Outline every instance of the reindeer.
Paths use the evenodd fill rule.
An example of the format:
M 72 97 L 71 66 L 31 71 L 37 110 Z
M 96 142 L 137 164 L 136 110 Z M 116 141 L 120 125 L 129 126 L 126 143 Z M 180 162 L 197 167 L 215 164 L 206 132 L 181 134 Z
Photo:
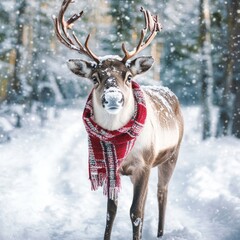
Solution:
M 133 93 L 133 78 L 148 71 L 152 66 L 154 61 L 151 56 L 143 56 L 130 60 L 135 56 L 152 42 L 152 41 L 161 27 L 156 16 L 152 16 L 149 12 L 141 8 L 145 19 L 145 27 L 141 32 L 141 36 L 137 46 L 133 51 L 128 51 L 123 42 L 122 47 L 124 54 L 124 58 L 111 56 L 99 57 L 92 52 L 88 46 L 90 34 L 86 38 L 85 44 L 81 44 L 75 34 L 69 35 L 68 30 L 72 28 L 74 22 L 82 16 L 83 11 L 78 14 L 75 14 L 66 21 L 64 19 L 64 14 L 72 0 L 64 0 L 57 18 L 54 15 L 54 22 L 56 35 L 60 41 L 67 47 L 80 53 L 88 57 L 91 61 L 80 59 L 69 59 L 68 66 L 73 73 L 81 77 L 89 79 L 93 82 L 93 89 L 90 96 L 93 107 L 93 118 L 97 125 L 109 131 L 114 131 L 119 129 L 126 125 L 132 118 L 136 109 L 136 97 Z M 142 239 L 142 231 L 144 215 L 144 208 L 147 196 L 149 178 L 152 167 L 158 167 L 158 176 L 157 193 L 159 213 L 159 219 L 157 237 L 161 237 L 163 233 L 169 181 L 173 173 L 176 163 L 183 134 L 183 120 L 178 99 L 168 88 L 160 87 L 143 87 L 142 90 L 147 113 L 144 125 L 131 150 L 118 167 L 117 173 L 130 176 L 133 186 L 133 199 L 130 211 L 134 240 Z M 107 215 L 104 239 L 109 240 L 111 236 L 112 227 L 117 210 L 118 198 L 108 196 L 107 207 Z

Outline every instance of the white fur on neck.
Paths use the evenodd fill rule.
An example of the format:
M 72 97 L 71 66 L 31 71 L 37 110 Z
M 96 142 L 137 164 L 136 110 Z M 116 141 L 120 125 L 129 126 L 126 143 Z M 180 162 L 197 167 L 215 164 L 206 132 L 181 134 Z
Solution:
M 125 102 L 123 108 L 116 114 L 111 114 L 106 111 L 102 106 L 102 104 L 97 101 L 95 91 L 93 93 L 93 105 L 94 119 L 97 124 L 103 128 L 109 130 L 116 130 L 122 127 L 127 124 L 133 115 L 134 113 L 134 97 L 132 93 L 129 98 L 124 100 L 126 101 Z

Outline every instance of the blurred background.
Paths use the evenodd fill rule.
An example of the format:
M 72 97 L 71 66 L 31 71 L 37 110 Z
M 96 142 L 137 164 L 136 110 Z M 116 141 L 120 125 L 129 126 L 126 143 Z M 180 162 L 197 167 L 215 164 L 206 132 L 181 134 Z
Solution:
M 132 49 L 137 43 L 140 32 L 144 25 L 143 17 L 139 10 L 141 5 L 158 15 L 163 26 L 163 30 L 155 39 L 151 46 L 146 49 L 144 54 L 151 54 L 155 59 L 155 66 L 145 79 L 143 83 L 167 86 L 176 93 L 183 105 L 201 105 L 202 139 L 212 136 L 220 137 L 226 135 L 233 135 L 240 139 L 240 13 L 239 0 L 199 0 L 195 1 L 171 0 L 145 0 L 95 0 L 90 2 L 76 1 L 75 5 L 71 5 L 67 13 L 68 17 L 83 9 L 85 13 L 80 21 L 75 24 L 74 29 L 79 39 L 83 42 L 89 32 L 93 33 L 89 45 L 99 55 L 115 54 L 122 55 L 120 43 L 125 42 L 128 49 Z M 19 0 L 1 0 L 0 5 L 0 136 L 0 142 L 8 141 L 12 137 L 7 133 L 22 126 L 24 117 L 33 114 L 40 119 L 42 125 L 47 120 L 49 108 L 56 110 L 64 106 L 74 104 L 76 100 L 87 95 L 91 86 L 89 82 L 84 79 L 78 79 L 66 68 L 66 60 L 70 58 L 83 57 L 61 46 L 54 34 L 53 25 L 51 16 L 58 13 L 62 1 L 51 0 L 47 1 Z M 213 114 L 217 114 L 216 126 L 212 126 L 211 121 Z

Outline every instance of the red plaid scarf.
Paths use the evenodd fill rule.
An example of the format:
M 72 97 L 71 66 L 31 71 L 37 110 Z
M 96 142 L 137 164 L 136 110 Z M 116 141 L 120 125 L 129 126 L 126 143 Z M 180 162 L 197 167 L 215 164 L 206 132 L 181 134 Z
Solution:
M 120 188 L 120 179 L 119 168 L 121 164 L 133 147 L 137 137 L 140 133 L 144 125 L 147 113 L 144 96 L 140 86 L 136 82 L 132 82 L 133 91 L 135 99 L 135 113 L 131 120 L 124 126 L 118 130 L 110 131 L 102 128 L 94 122 L 92 99 L 92 92 L 89 96 L 83 114 L 83 120 L 89 136 L 89 176 L 92 186 L 92 190 L 96 190 L 100 186 L 104 186 L 103 193 L 111 199 L 117 199 Z

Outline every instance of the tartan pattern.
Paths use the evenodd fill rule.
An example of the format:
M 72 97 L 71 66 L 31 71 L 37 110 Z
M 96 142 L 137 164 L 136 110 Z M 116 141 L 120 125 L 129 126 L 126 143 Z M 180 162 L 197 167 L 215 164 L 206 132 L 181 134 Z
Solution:
M 134 115 L 126 125 L 117 130 L 110 131 L 102 128 L 94 122 L 92 98 L 92 92 L 89 96 L 83 113 L 83 119 L 86 130 L 88 134 L 89 156 L 89 178 L 91 182 L 92 190 L 98 189 L 98 187 L 103 186 L 103 193 L 113 200 L 117 200 L 121 185 L 120 175 L 118 170 L 122 162 L 127 156 L 135 144 L 136 138 L 140 133 L 144 125 L 147 113 L 145 101 L 143 93 L 139 85 L 133 81 L 132 84 L 133 92 L 135 99 L 135 110 Z

